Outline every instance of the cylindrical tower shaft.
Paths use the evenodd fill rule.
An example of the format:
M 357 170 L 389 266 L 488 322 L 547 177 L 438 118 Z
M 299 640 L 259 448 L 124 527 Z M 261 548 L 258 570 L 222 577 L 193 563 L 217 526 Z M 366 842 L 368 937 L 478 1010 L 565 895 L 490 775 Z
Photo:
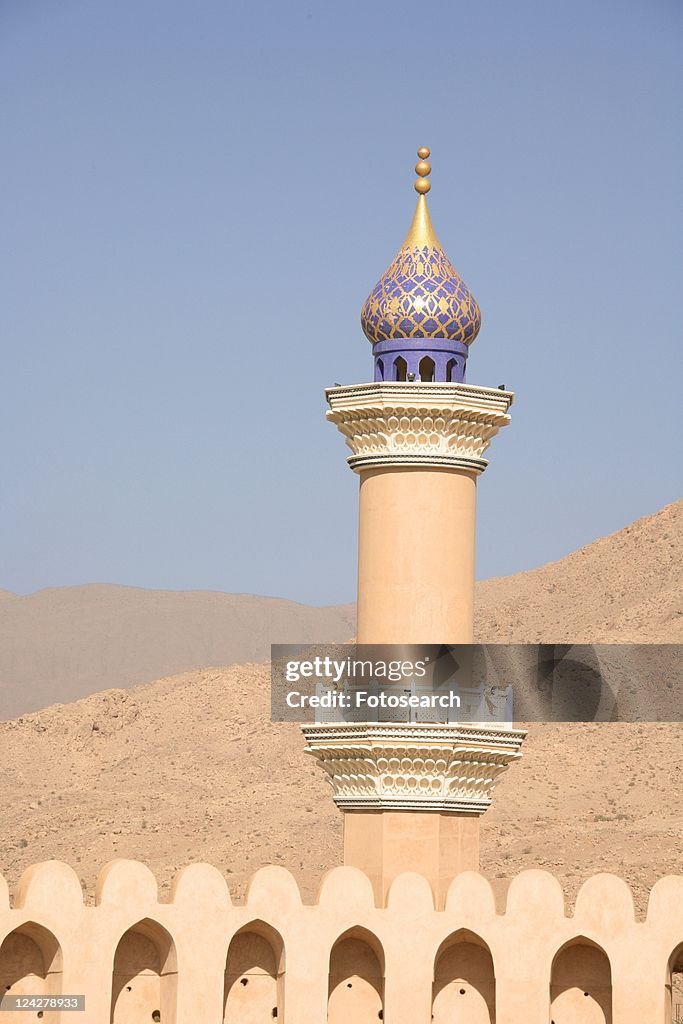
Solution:
M 362 471 L 360 479 L 357 635 L 358 644 L 414 644 L 473 643 L 473 620 L 476 479 L 472 472 L 440 467 L 387 466 Z

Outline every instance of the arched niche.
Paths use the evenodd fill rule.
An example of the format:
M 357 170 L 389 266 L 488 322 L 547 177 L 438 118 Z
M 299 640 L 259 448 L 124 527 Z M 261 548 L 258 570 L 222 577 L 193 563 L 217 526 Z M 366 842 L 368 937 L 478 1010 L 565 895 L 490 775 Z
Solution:
M 60 946 L 53 934 L 42 926 L 28 922 L 8 934 L 0 945 L 0 995 L 57 995 L 61 994 L 62 968 L 62 954 Z M 0 1024 L 17 1024 L 17 1011 L 0 1011 Z M 28 1020 L 32 1014 L 24 1013 L 24 1017 Z
M 375 368 L 376 369 L 375 378 L 378 381 L 384 381 L 384 362 L 382 358 L 377 358 Z
M 176 1010 L 177 963 L 175 945 L 169 933 L 157 922 L 145 918 L 125 932 L 118 943 L 114 957 L 110 1024 L 135 1024 L 159 1022 L 163 1024 L 175 1024 Z
M 666 1007 L 665 1024 L 670 1024 L 670 1021 L 683 1020 L 683 942 L 673 952 L 667 964 L 666 991 Z
M 492 956 L 488 945 L 478 936 L 464 928 L 448 937 L 441 945 L 435 957 L 432 997 L 432 1024 L 451 1024 L 456 1021 L 460 1024 L 495 1024 L 495 976 Z
M 555 955 L 551 971 L 550 1000 L 550 1016 L 552 1024 L 612 1024 L 612 996 L 611 969 L 608 956 L 602 948 L 586 938 L 580 937 L 564 945 Z
M 283 989 L 285 968 L 284 943 L 279 933 L 270 926 L 261 921 L 254 921 L 240 929 L 232 938 L 227 955 L 224 982 L 224 1024 L 270 1024 L 275 1020 L 283 1021 Z
M 380 941 L 364 928 L 353 928 L 341 935 L 334 944 L 330 954 L 328 992 L 328 1024 L 375 1024 L 383 1019 L 384 1007 L 384 954 Z
M 394 374 L 394 381 L 401 381 L 405 382 L 407 379 L 407 362 L 401 355 L 395 359 L 393 364 Z
M 454 382 L 456 372 L 457 368 L 457 362 L 454 358 L 450 358 L 446 364 L 446 382 Z
M 435 360 L 428 356 L 424 356 L 419 363 L 419 370 L 420 380 L 423 382 L 433 382 L 435 379 Z

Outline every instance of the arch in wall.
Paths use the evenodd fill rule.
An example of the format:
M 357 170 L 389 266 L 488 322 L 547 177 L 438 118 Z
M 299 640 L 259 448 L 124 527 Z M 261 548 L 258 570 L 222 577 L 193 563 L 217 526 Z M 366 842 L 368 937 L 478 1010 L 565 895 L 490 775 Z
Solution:
M 678 1019 L 683 1020 L 683 942 L 674 951 L 669 959 L 667 966 L 666 987 L 666 1005 L 665 1024 Z
M 383 1019 L 384 1007 L 384 951 L 377 937 L 364 928 L 358 927 L 347 930 L 337 939 L 330 951 L 328 993 L 328 1024 L 375 1024 Z
M 457 361 L 453 358 L 448 360 L 446 367 L 446 382 L 454 382 L 455 373 L 457 366 Z
M 376 362 L 376 380 L 383 381 L 384 379 L 384 363 L 382 358 L 378 358 Z
M 480 937 L 466 929 L 461 929 L 444 939 L 435 957 L 432 996 L 432 1024 L 452 1024 L 455 1020 L 460 1024 L 495 1024 L 495 976 L 493 960 L 489 947 Z
M 159 923 L 148 919 L 143 919 L 127 930 L 118 942 L 113 962 L 110 1024 L 137 1024 L 144 1022 L 167 1024 L 175 1024 L 176 1012 L 177 960 L 175 945 L 171 936 Z
M 393 364 L 394 372 L 394 381 L 407 381 L 407 362 L 401 355 L 395 359 Z
M 283 1020 L 283 988 L 285 968 L 284 945 L 281 935 L 271 926 L 260 920 L 255 920 L 241 928 L 231 940 L 227 954 L 224 981 L 224 1024 L 270 1024 L 273 1020 Z
M 33 922 L 27 922 L 8 934 L 0 945 L 0 995 L 59 995 L 61 991 L 62 967 L 62 951 L 57 939 L 49 930 Z M 0 1024 L 16 1024 L 17 1012 L 8 1010 L 0 1012 Z
M 430 356 L 425 356 L 420 360 L 419 369 L 420 380 L 423 382 L 433 382 L 435 379 L 435 362 Z
M 579 936 L 564 944 L 556 953 L 552 963 L 550 989 L 550 1017 L 552 1024 L 612 1024 L 612 990 L 610 961 L 604 949 L 589 939 Z

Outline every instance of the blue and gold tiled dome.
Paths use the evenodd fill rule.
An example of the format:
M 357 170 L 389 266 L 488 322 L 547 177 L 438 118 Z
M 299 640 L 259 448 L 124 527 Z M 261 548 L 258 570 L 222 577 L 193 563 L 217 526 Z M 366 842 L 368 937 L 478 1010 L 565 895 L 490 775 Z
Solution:
M 426 198 L 431 184 L 425 179 L 432 167 L 425 161 L 430 150 L 423 148 L 417 151 L 420 158 L 415 170 L 420 176 L 414 185 L 420 196 L 412 223 L 398 254 L 366 300 L 361 313 L 361 325 L 366 336 L 372 343 L 376 360 L 381 357 L 376 379 L 405 379 L 403 363 L 399 363 L 398 373 L 385 373 L 385 368 L 394 368 L 395 360 L 402 358 L 413 366 L 413 378 L 448 381 L 463 380 L 467 348 L 475 340 L 481 325 L 481 314 L 477 303 L 461 276 L 448 259 L 433 229 Z M 431 372 L 428 364 L 423 364 L 424 374 L 419 365 L 426 355 L 435 364 Z M 449 361 L 446 357 L 450 354 L 456 358 Z

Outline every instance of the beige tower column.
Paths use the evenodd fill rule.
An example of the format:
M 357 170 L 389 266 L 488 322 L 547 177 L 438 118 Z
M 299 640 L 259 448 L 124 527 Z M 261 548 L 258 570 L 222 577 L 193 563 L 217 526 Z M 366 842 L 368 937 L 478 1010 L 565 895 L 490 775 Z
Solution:
M 358 601 L 357 642 L 369 644 L 472 643 L 473 622 L 476 479 L 488 464 L 484 455 L 494 435 L 509 422 L 512 392 L 459 384 L 408 382 L 380 382 L 327 389 L 328 417 L 345 436 L 352 453 L 347 462 L 360 475 Z M 329 775 L 337 805 L 344 811 L 344 861 L 363 870 L 372 880 L 378 902 L 383 903 L 392 880 L 403 871 L 417 870 L 429 878 L 438 905 L 442 905 L 449 883 L 458 872 L 479 867 L 479 816 L 489 807 L 495 778 L 517 759 L 524 732 L 493 726 L 391 723 L 334 723 L 303 726 L 308 748 Z
M 488 464 L 483 455 L 495 434 L 510 421 L 511 392 L 459 384 L 383 382 L 328 390 L 329 418 L 343 432 L 353 453 L 348 463 L 360 474 L 357 641 L 361 643 L 471 643 L 473 639 L 476 479 Z
M 471 471 L 424 466 L 381 466 L 360 472 L 357 643 L 471 643 L 473 638 L 474 566 L 476 477 Z

